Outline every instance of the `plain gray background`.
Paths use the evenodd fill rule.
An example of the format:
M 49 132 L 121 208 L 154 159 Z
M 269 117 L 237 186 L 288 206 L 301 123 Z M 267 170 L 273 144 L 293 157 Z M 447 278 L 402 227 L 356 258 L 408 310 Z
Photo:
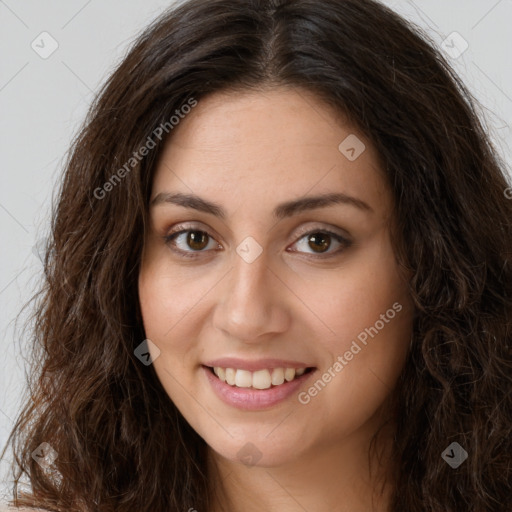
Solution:
M 23 305 L 31 296 L 40 280 L 42 267 L 34 246 L 47 235 L 52 196 L 70 142 L 78 128 L 96 91 L 123 56 L 137 34 L 160 13 L 172 5 L 173 0 L 55 0 L 47 3 L 36 0 L 0 0 L 0 39 L 2 47 L 0 74 L 0 132 L 1 154 L 0 222 L 2 242 L 0 281 L 1 374 L 0 379 L 0 449 L 4 446 L 20 405 L 25 379 L 25 364 L 19 348 L 28 346 L 14 331 L 14 320 Z M 443 48 L 452 64 L 481 104 L 481 114 L 500 155 L 506 160 L 509 169 L 512 162 L 512 30 L 512 0 L 386 0 L 384 3 L 425 29 L 438 45 Z M 5 480 L 6 461 L 2 461 L 0 469 L 1 494 L 10 498 L 9 484 Z M 49 57 L 43 54 L 52 49 L 52 44 L 59 46 Z M 458 55 L 467 43 L 466 52 Z

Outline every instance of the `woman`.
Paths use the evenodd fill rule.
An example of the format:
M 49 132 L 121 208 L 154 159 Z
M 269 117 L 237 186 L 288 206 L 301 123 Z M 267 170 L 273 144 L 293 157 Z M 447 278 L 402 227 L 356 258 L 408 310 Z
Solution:
M 181 511 L 332 510 L 393 512 L 448 511 L 506 511 L 512 496 L 512 356 L 510 351 L 512 210 L 504 170 L 475 113 L 470 95 L 434 47 L 392 12 L 373 0 L 269 1 L 258 0 L 188 0 L 149 27 L 103 88 L 73 149 L 61 189 L 45 264 L 46 282 L 36 314 L 36 360 L 41 363 L 31 401 L 25 407 L 12 434 L 18 480 L 24 472 L 31 480 L 31 492 L 19 492 L 15 505 L 79 511 Z

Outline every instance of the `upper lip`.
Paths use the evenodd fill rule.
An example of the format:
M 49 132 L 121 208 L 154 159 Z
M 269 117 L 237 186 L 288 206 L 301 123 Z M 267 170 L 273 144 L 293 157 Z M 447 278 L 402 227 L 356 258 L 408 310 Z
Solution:
M 289 360 L 277 359 L 269 359 L 247 360 L 230 357 L 224 357 L 226 358 L 221 358 L 204 362 L 204 366 L 215 367 L 241 369 L 249 371 L 255 371 L 264 369 L 281 368 L 309 368 L 314 366 L 301 362 Z

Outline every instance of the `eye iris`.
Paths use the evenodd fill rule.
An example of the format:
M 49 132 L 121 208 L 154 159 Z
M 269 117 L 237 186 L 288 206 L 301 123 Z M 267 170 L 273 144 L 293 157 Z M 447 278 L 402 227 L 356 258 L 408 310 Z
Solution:
M 189 247 L 195 250 L 200 250 L 207 246 L 208 242 L 208 236 L 205 232 L 199 231 L 190 231 L 187 238 L 187 243 Z M 199 246 L 194 245 L 198 244 Z
M 318 233 L 312 233 L 308 238 L 308 242 L 310 247 L 316 252 L 325 252 L 322 250 L 318 250 L 313 245 L 312 247 L 311 242 L 315 244 L 320 244 L 322 245 L 322 249 L 328 249 L 328 248 L 330 244 L 330 237 L 328 234 Z

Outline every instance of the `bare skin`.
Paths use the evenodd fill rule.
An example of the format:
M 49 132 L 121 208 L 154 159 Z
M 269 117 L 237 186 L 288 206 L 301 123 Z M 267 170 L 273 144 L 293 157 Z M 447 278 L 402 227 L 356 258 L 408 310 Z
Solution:
M 387 457 L 369 473 L 368 450 L 371 438 L 387 416 L 387 402 L 405 361 L 411 336 L 413 308 L 390 243 L 392 196 L 382 174 L 379 157 L 368 140 L 307 91 L 281 88 L 263 92 L 219 93 L 203 99 L 176 127 L 161 157 L 153 181 L 151 200 L 161 193 L 195 194 L 224 208 L 225 218 L 164 201 L 150 207 L 150 224 L 139 277 L 139 294 L 146 335 L 161 350 L 153 364 L 163 387 L 189 423 L 209 445 L 211 483 L 216 488 L 212 512 L 371 511 L 388 512 L 392 466 Z M 221 357 L 236 357 L 246 360 L 275 358 L 299 361 L 315 369 L 298 392 L 265 410 L 247 411 L 221 401 L 206 378 L 204 362 Z M 280 219 L 273 217 L 274 207 L 289 200 L 340 192 L 358 200 L 303 211 Z M 186 229 L 208 233 L 200 250 L 183 234 L 166 243 L 164 236 Z M 250 264 L 236 250 L 249 236 L 258 243 L 249 249 L 262 251 Z M 337 147 L 352 133 L 366 146 L 348 154 Z M 390 428 L 383 436 L 378 449 L 388 455 L 392 433 Z M 255 445 L 253 462 L 241 461 L 240 449 Z M 332 377 L 316 393 L 307 391 L 327 372 Z M 324 233 L 323 244 L 309 238 L 309 233 Z M 370 326 L 379 332 L 358 343 Z M 361 350 L 347 356 L 355 340 Z M 325 235 L 326 228 L 349 242 Z M 344 362 L 340 371 L 333 366 L 340 356 Z M 380 477 L 388 480 L 381 495 Z M 186 258 L 182 253 L 194 253 L 197 258 Z

